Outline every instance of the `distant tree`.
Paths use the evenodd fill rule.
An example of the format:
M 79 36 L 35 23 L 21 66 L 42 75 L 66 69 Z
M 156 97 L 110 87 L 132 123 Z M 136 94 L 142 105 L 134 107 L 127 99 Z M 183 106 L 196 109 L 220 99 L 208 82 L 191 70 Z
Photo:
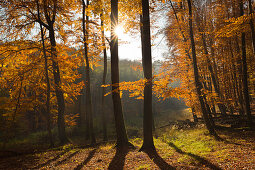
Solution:
M 196 90 L 199 100 L 202 111 L 203 117 L 205 121 L 206 126 L 209 131 L 211 135 L 216 136 L 214 137 L 218 138 L 218 135 L 217 135 L 213 126 L 213 124 L 211 124 L 209 116 L 207 112 L 204 100 L 202 95 L 203 95 L 201 91 L 202 87 L 202 85 L 200 81 L 199 74 L 198 70 L 196 53 L 194 37 L 193 30 L 193 24 L 192 17 L 193 19 L 192 12 L 192 5 L 191 0 L 186 0 L 188 1 L 189 17 L 189 32 L 191 43 L 192 55 L 192 59 L 194 74 Z
M 103 67 L 104 67 L 103 74 L 102 85 L 105 85 L 106 84 L 107 68 L 107 55 L 105 43 L 104 25 L 104 22 L 102 18 L 102 13 L 101 15 L 101 19 L 102 35 L 102 46 L 104 47 L 103 52 L 103 64 L 104 62 Z M 103 140 L 106 141 L 108 140 L 107 133 L 107 126 L 105 114 L 105 87 L 102 87 L 102 111 L 101 109 L 102 114 L 102 118 L 103 132 Z
M 82 23 L 84 47 L 85 68 L 85 86 L 86 106 L 87 122 L 87 134 L 89 137 L 91 141 L 91 145 L 92 144 L 96 143 L 96 140 L 94 132 L 93 121 L 92 103 L 91 98 L 91 94 L 90 71 L 90 64 L 88 54 L 88 23 L 89 17 L 85 12 L 87 6 L 88 8 L 89 2 L 89 0 L 86 1 L 86 4 L 85 1 L 86 0 L 82 0 L 83 9 L 82 12 Z
M 242 32 L 241 37 L 242 56 L 242 60 L 243 74 L 243 90 L 245 102 L 245 109 L 250 128 L 253 128 L 253 124 L 251 112 L 250 103 L 249 95 L 248 80 L 247 63 L 246 51 L 246 47 L 245 32 Z M 240 10 L 240 16 L 242 16 L 244 15 L 243 4 L 243 0 L 240 0 L 239 4 Z

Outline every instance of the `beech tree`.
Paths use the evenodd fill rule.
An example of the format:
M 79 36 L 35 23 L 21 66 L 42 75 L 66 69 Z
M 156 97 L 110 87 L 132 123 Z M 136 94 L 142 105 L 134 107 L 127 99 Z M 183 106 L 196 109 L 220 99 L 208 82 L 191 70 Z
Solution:
M 5 23 L 5 27 L 9 27 L 9 31 L 6 31 L 6 29 L 2 29 L 3 35 L 10 37 L 5 40 L 16 43 L 19 42 L 25 43 L 28 35 L 28 38 L 35 27 L 35 23 L 38 23 L 47 29 L 49 38 L 50 49 L 47 48 L 47 55 L 50 54 L 51 55 L 50 59 L 52 66 L 53 77 L 54 83 L 53 83 L 56 96 L 58 112 L 58 126 L 59 138 L 62 144 L 63 143 L 67 142 L 65 131 L 65 122 L 64 117 L 65 109 L 65 105 L 64 90 L 66 94 L 71 88 L 70 85 L 68 90 L 66 85 L 63 89 L 63 85 L 66 84 L 66 78 L 69 76 L 67 75 L 75 72 L 67 69 L 69 69 L 75 65 L 71 64 L 69 65 L 71 66 L 61 70 L 59 64 L 63 65 L 65 60 L 65 62 L 70 62 L 70 58 L 69 58 L 63 54 L 68 51 L 59 52 L 57 48 L 56 37 L 56 30 L 58 30 L 58 35 L 65 36 L 64 32 L 62 33 L 60 32 L 64 30 L 58 26 L 55 28 L 55 21 L 63 23 L 67 22 L 63 18 L 60 22 L 59 18 L 63 13 L 67 14 L 66 11 L 61 11 L 61 8 L 67 5 L 71 8 L 71 1 L 52 1 L 5 1 L 2 6 L 6 15 Z M 60 73 L 65 72 L 66 74 L 63 82 L 62 83 Z M 28 51 L 32 47 L 26 47 L 20 43 L 20 45 L 25 47 L 24 51 Z M 73 78 L 69 79 L 69 81 L 73 81 L 78 77 L 73 74 Z M 11 26 L 7 25 L 14 20 L 16 24 Z M 15 51 L 8 51 L 3 52 L 7 55 Z M 76 88 L 72 93 L 77 93 Z M 35 52 L 30 50 L 29 54 Z M 66 46 L 62 46 L 63 50 Z M 15 64 L 21 64 L 20 62 Z M 28 77 L 23 77 L 26 79 Z M 66 73 L 66 72 L 67 71 L 71 71 Z
M 155 146 L 154 146 L 152 130 L 153 126 L 152 104 L 152 67 L 151 46 L 150 25 L 149 2 L 149 0 L 142 0 L 142 4 L 141 29 L 142 52 L 142 61 L 145 80 L 144 93 L 144 101 L 143 122 L 143 138 L 144 136 L 143 144 L 140 150 L 142 151 L 155 150 Z
M 93 144 L 96 143 L 95 134 L 94 136 L 93 120 L 91 96 L 90 81 L 90 65 L 88 53 L 88 24 L 89 16 L 85 14 L 86 5 L 87 7 L 89 4 L 89 0 L 86 1 L 86 4 L 85 1 L 86 0 L 82 0 L 83 9 L 82 10 L 82 25 L 83 33 L 84 49 L 85 67 L 85 82 L 86 86 L 85 88 L 86 104 L 87 126 L 87 136 L 91 139 L 91 143 Z
M 120 95 L 119 84 L 119 69 L 118 48 L 118 37 L 115 33 L 115 28 L 117 27 L 118 23 L 118 0 L 111 0 L 111 40 L 110 44 L 111 56 L 111 71 L 112 91 L 113 91 L 112 96 L 114 110 L 115 126 L 117 138 L 117 148 L 122 148 L 127 147 L 131 144 L 128 141 L 123 114 L 122 107 Z

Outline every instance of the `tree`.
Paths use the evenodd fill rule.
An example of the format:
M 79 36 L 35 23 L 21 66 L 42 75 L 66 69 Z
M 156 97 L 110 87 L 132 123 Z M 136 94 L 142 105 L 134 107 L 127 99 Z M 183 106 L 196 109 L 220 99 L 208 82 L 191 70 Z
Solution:
M 85 1 L 86 0 L 82 0 L 83 9 L 82 12 L 82 24 L 83 32 L 84 50 L 85 66 L 85 82 L 86 88 L 85 86 L 86 104 L 86 109 L 88 129 L 87 130 L 88 135 L 91 140 L 91 144 L 92 144 L 96 143 L 95 134 L 94 136 L 93 120 L 91 96 L 90 81 L 90 64 L 88 56 L 88 24 L 89 16 L 85 14 L 86 5 L 87 7 L 89 4 L 89 0 L 86 1 L 86 4 Z
M 55 91 L 57 99 L 58 107 L 58 132 L 59 138 L 61 143 L 65 143 L 68 141 L 65 130 L 65 123 L 64 119 L 65 109 L 65 101 L 62 89 L 61 88 L 61 79 L 58 61 L 57 60 L 56 40 L 55 36 L 54 25 L 57 13 L 57 8 L 58 4 L 57 0 L 53 0 L 52 2 L 50 1 L 43 1 L 43 4 L 42 4 L 44 12 L 45 19 L 47 23 L 46 25 L 44 22 L 40 19 L 42 18 L 38 18 L 38 22 L 43 25 L 48 29 L 51 47 L 51 56 L 52 64 L 54 79 Z
M 48 60 L 46 52 L 45 42 L 43 30 L 43 27 L 41 23 L 39 23 L 40 25 L 41 37 L 43 49 L 44 62 L 45 76 L 47 86 L 46 95 L 46 110 L 45 112 L 47 124 L 48 135 L 51 147 L 52 146 L 54 146 L 54 143 L 51 130 L 51 124 L 50 107 L 50 83 L 48 71 Z M 40 13 L 39 4 L 38 0 L 36 1 L 37 5 L 37 10 L 38 18 L 40 18 Z
M 78 85 L 76 89 L 72 89 L 71 81 L 73 82 L 77 78 L 77 74 L 73 72 L 75 72 L 74 65 L 70 62 L 70 58 L 65 54 L 69 52 L 64 50 L 66 46 L 62 44 L 63 51 L 59 51 L 56 41 L 56 33 L 57 31 L 57 36 L 61 35 L 62 40 L 65 42 L 64 25 L 68 26 L 67 22 L 66 17 L 69 16 L 67 10 L 62 11 L 63 8 L 68 9 L 66 8 L 72 9 L 71 1 L 55 1 L 57 0 L 49 1 L 34 1 L 29 0 L 25 1 L 6 1 L 1 5 L 6 16 L 3 21 L 7 24 L 3 27 L 9 27 L 9 32 L 2 28 L 3 35 L 8 38 L 5 39 L 6 42 L 12 42 L 15 44 L 19 44 L 23 47 L 24 42 L 29 42 L 30 39 L 30 43 L 39 46 L 35 39 L 31 40 L 32 36 L 28 35 L 34 32 L 36 24 L 37 23 L 41 24 L 47 30 L 45 35 L 50 37 L 45 40 L 50 41 L 50 49 L 47 48 L 47 55 L 51 54 L 50 55 L 49 59 L 52 71 L 53 75 L 54 84 L 52 83 L 56 94 L 52 100 L 57 100 L 58 112 L 58 126 L 59 138 L 62 144 L 68 141 L 65 133 L 65 122 L 64 118 L 65 108 L 65 98 L 67 99 L 75 93 L 76 93 L 79 88 Z M 30 77 L 24 77 L 24 81 L 27 81 L 31 76 L 35 76 L 35 68 L 30 68 L 29 73 L 33 72 Z M 41 62 L 34 63 L 35 67 L 40 67 Z M 32 46 L 30 45 L 30 47 L 26 47 L 26 49 L 21 49 L 24 51 L 28 51 Z M 34 51 L 30 50 L 32 52 L 27 53 L 30 58 Z M 17 65 L 23 65 L 23 63 L 17 61 Z M 64 78 L 60 76 L 61 72 L 65 74 Z M 43 100 L 41 96 L 35 96 L 39 97 L 35 99 Z M 15 21 L 11 28 L 10 26 L 12 21 Z M 67 94 L 71 88 L 73 92 Z M 40 16 L 37 15 L 39 8 Z M 64 65 L 65 65 L 65 68 L 59 68 Z M 63 27 L 58 27 L 61 23 Z M 39 89 L 35 89 L 37 94 Z M 65 64 L 69 63 L 68 68 Z M 68 75 L 73 74 L 71 78 Z M 68 76 L 70 80 L 66 81 Z M 64 97 L 64 93 L 66 93 L 66 97 Z M 35 62 L 33 61 L 29 61 L 30 63 Z M 72 70 L 69 69 L 73 66 Z M 71 86 L 65 86 L 67 85 L 71 85 Z M 40 95 L 44 96 L 43 94 Z
M 102 18 L 102 14 L 99 16 L 101 16 L 101 20 L 102 34 L 102 46 L 104 47 L 103 52 L 103 63 L 104 63 L 103 65 L 104 69 L 103 74 L 102 85 L 105 85 L 106 84 L 107 68 L 107 56 L 105 42 L 104 26 L 104 22 Z M 107 127 L 105 115 L 105 95 L 104 97 L 105 91 L 105 87 L 103 87 L 102 90 L 102 111 L 101 109 L 102 114 L 102 118 L 103 132 L 103 140 L 106 141 L 108 140 L 107 133 Z
M 249 96 L 248 79 L 247 65 L 246 56 L 246 45 L 245 34 L 246 33 L 242 32 L 241 37 L 242 56 L 242 60 L 243 74 L 243 88 L 245 103 L 245 109 L 250 128 L 253 128 L 252 115 L 251 116 L 250 101 Z M 242 16 L 244 15 L 243 4 L 243 0 L 242 0 L 239 2 L 240 12 L 240 16 Z
M 252 38 L 253 52 L 255 55 L 255 37 L 254 22 L 254 18 L 253 20 L 252 16 L 250 16 L 251 18 L 250 17 L 250 22 L 251 34 Z M 254 15 L 253 10 L 253 8 L 251 0 L 248 0 L 249 6 L 249 14 L 252 15 Z
M 155 150 L 155 146 L 154 146 L 152 130 L 153 126 L 152 104 L 152 67 L 151 46 L 150 25 L 149 0 L 142 0 L 142 14 L 141 21 L 142 27 L 141 31 L 142 45 L 142 59 L 144 75 L 145 79 L 146 79 L 144 89 L 144 99 L 143 130 L 143 138 L 144 136 L 143 144 L 140 150 L 141 151 Z
M 186 0 L 188 1 L 189 17 L 189 33 L 191 42 L 192 56 L 193 67 L 195 82 L 196 90 L 199 100 L 202 111 L 203 116 L 206 126 L 210 133 L 212 135 L 217 138 L 219 137 L 217 135 L 214 128 L 209 119 L 210 119 L 208 114 L 206 110 L 204 99 L 203 100 L 201 89 L 202 89 L 202 85 L 200 81 L 199 74 L 198 70 L 196 53 L 194 37 L 193 31 L 192 10 L 191 0 Z
M 118 38 L 116 34 L 115 33 L 115 28 L 117 27 L 118 23 L 118 0 L 111 0 L 111 40 L 110 44 L 111 58 L 111 71 L 112 91 L 113 91 L 112 96 L 114 111 L 115 124 L 117 139 L 117 148 L 121 149 L 122 148 L 128 147 L 130 144 L 128 141 L 125 125 L 124 120 L 123 114 L 121 101 L 119 87 L 119 69 L 118 48 Z

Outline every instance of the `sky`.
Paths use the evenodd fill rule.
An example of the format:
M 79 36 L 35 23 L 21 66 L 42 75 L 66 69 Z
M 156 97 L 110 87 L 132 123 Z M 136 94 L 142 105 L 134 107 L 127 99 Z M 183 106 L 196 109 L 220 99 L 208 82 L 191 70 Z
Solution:
M 168 53 L 168 48 L 167 43 L 164 32 L 160 30 L 164 30 L 167 25 L 167 19 L 165 13 L 159 12 L 154 12 L 151 16 L 151 36 L 156 38 L 152 39 L 152 55 L 153 61 L 159 60 L 163 60 L 165 55 Z M 141 47 L 141 43 L 140 32 L 131 35 L 130 33 L 125 33 L 124 31 L 124 34 L 119 35 L 119 58 L 121 59 L 136 60 L 142 60 Z

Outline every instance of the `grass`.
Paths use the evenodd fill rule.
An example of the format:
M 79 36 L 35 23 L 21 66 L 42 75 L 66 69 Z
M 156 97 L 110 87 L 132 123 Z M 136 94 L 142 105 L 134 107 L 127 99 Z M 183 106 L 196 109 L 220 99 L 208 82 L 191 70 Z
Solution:
M 161 133 L 158 138 L 154 138 L 154 142 L 158 155 L 171 166 L 178 167 L 180 166 L 184 168 L 190 167 L 193 168 L 201 168 L 206 167 L 214 170 L 218 165 L 223 169 L 230 167 L 233 169 L 242 169 L 242 165 L 253 168 L 254 163 L 254 152 L 252 150 L 254 142 L 248 138 L 239 138 L 247 133 L 240 134 L 240 132 L 236 132 L 218 133 L 227 141 L 216 141 L 213 137 L 209 136 L 208 132 L 205 128 L 197 128 L 185 130 L 171 129 L 165 129 L 164 133 L 160 128 Z M 89 157 L 90 153 L 93 149 L 97 149 L 87 166 L 91 168 L 94 167 L 104 169 L 108 167 L 115 155 L 114 141 L 103 143 L 95 147 L 83 147 L 83 145 L 69 144 L 53 148 L 44 152 L 38 152 L 31 156 L 30 161 L 32 166 L 36 158 L 40 164 L 44 164 L 52 159 L 58 158 L 52 162 L 52 166 L 56 165 L 57 168 L 70 167 L 74 165 L 78 165 Z M 138 152 L 143 142 L 142 138 L 137 137 L 129 140 L 137 148 L 134 150 L 130 150 L 125 156 L 121 155 L 116 158 L 120 159 L 121 165 L 124 161 L 123 167 L 128 167 L 134 169 L 155 169 L 161 162 L 155 158 L 155 161 L 143 152 Z M 38 133 L 30 136 L 26 139 L 18 141 L 12 141 L 9 146 L 13 145 L 17 143 L 21 144 L 25 142 L 36 142 L 35 138 L 38 137 L 44 138 L 43 134 Z M 58 164 L 58 162 L 63 162 L 63 164 Z M 252 135 L 244 136 L 245 137 L 249 137 Z M 71 157 L 72 153 L 75 157 Z
M 168 155 L 163 155 L 163 157 L 169 157 L 173 153 L 176 151 L 181 153 L 179 159 L 178 157 L 178 162 L 194 163 L 197 162 L 196 158 L 201 157 L 205 157 L 209 154 L 217 150 L 218 141 L 216 141 L 213 137 L 209 136 L 207 130 L 206 130 L 202 128 L 197 128 L 199 129 L 181 130 L 173 129 L 169 129 L 164 132 L 159 139 L 155 140 L 155 144 L 160 150 L 164 150 L 168 152 Z M 157 142 L 158 140 L 162 141 L 172 147 L 171 148 L 170 151 L 167 146 L 163 145 L 161 141 Z
M 186 131 L 178 130 L 170 130 L 169 133 L 164 133 L 160 139 L 166 143 L 172 143 L 179 148 L 180 148 L 185 152 L 190 152 L 196 154 L 205 155 L 215 150 L 216 145 L 217 147 L 217 142 L 213 137 L 209 136 L 207 130 L 203 129 L 193 129 L 189 130 L 184 130 Z
M 137 168 L 137 170 L 150 170 L 150 168 L 151 170 L 150 165 L 145 165 L 147 164 L 143 165 L 142 165 Z

